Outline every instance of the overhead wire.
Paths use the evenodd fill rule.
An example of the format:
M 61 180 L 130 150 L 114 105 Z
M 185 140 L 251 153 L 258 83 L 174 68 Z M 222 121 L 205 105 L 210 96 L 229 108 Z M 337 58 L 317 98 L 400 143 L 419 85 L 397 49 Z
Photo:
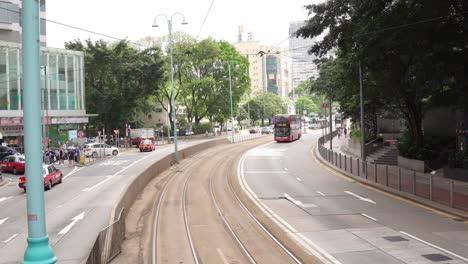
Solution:
M 198 33 L 196 39 L 198 39 L 200 34 L 201 34 L 203 28 L 210 12 L 214 3 L 215 0 L 212 0 L 210 5 L 205 16 L 203 21 L 201 25 Z

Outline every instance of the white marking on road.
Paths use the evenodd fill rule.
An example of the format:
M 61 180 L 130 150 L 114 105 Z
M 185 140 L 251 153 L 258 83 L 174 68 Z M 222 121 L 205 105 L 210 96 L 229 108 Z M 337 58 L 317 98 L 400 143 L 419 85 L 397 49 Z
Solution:
M 88 187 L 82 190 L 83 191 L 87 192 L 92 190 L 98 187 L 114 177 L 115 176 L 116 176 L 120 173 L 137 163 L 151 156 L 152 155 L 148 155 L 144 157 L 136 161 L 135 161 L 131 164 L 125 167 L 124 167 L 120 170 L 111 176 L 110 176 L 104 180 L 94 185 L 95 186 Z
M 296 179 L 301 182 L 302 182 L 302 179 L 301 179 L 297 177 Z
M 377 219 L 370 216 L 366 214 L 361 213 L 361 215 L 372 220 L 377 222 Z
M 257 195 L 250 187 L 247 182 L 245 178 L 244 169 L 244 164 L 246 159 L 249 155 L 245 153 L 238 164 L 238 176 L 240 179 L 241 186 L 243 190 L 254 204 L 256 204 L 266 215 L 270 215 L 272 220 L 279 226 L 290 236 L 302 246 L 312 254 L 321 260 L 322 262 L 327 263 L 342 264 L 340 262 L 327 252 L 298 231 L 278 215 L 274 212 L 259 199 Z M 300 261 L 278 242 L 276 238 L 270 234 L 265 230 L 270 236 L 274 240 L 297 262 L 295 263 L 301 263 Z M 263 145 L 273 144 L 273 142 Z
M 462 260 L 466 262 L 468 262 L 468 258 L 463 257 L 445 249 L 430 243 L 417 237 L 403 231 L 401 231 L 399 232 L 413 239 L 423 243 L 429 246 L 439 250 L 453 256 Z
M 131 160 L 111 160 L 107 161 L 101 163 L 100 162 L 98 166 L 117 166 L 130 161 Z
M 288 171 L 288 168 L 284 168 L 285 171 Z
M 229 264 L 229 263 L 226 258 L 224 254 L 223 253 L 220 248 L 217 248 L 217 251 L 220 256 L 221 259 L 224 264 Z
M 316 191 L 319 195 L 323 196 L 327 196 L 325 194 L 319 191 Z
M 0 225 L 2 225 L 7 219 L 8 221 L 8 217 L 5 218 L 0 220 Z
M 0 198 L 0 202 L 2 202 L 10 199 L 14 196 L 10 196 L 8 197 L 2 197 Z
M 85 212 L 82 212 L 82 213 L 72 218 L 72 222 L 60 231 L 58 234 L 64 234 L 68 233 L 75 224 L 79 221 L 84 219 Z
M 4 241 L 4 243 L 8 243 L 9 242 L 17 236 L 19 234 L 15 234 L 11 236 L 11 237 Z
M 65 179 L 69 177 L 75 173 L 85 168 L 85 167 L 78 168 L 76 165 L 75 168 L 69 173 L 65 176 L 62 178 Z
M 363 198 L 365 197 L 360 196 L 349 191 L 344 191 L 344 192 L 357 198 L 362 201 L 368 202 L 371 203 L 376 204 L 376 202 L 368 198 Z
M 289 172 L 283 171 L 245 171 L 245 173 L 252 174 L 286 174 Z
M 300 207 L 305 208 L 317 207 L 317 205 L 313 204 L 303 204 L 301 201 L 297 200 L 296 200 L 287 194 L 285 192 L 283 195 L 286 199 Z

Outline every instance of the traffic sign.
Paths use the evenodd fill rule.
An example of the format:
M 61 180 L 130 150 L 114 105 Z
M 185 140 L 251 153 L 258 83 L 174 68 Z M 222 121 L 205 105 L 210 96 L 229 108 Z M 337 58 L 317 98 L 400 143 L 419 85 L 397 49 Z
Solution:
M 328 108 L 329 106 L 328 102 L 323 102 L 322 104 L 322 108 Z
M 119 129 L 115 129 L 114 132 L 115 134 L 119 134 Z
M 79 130 L 78 132 L 78 136 L 79 138 L 83 138 L 85 135 L 84 131 L 83 130 Z

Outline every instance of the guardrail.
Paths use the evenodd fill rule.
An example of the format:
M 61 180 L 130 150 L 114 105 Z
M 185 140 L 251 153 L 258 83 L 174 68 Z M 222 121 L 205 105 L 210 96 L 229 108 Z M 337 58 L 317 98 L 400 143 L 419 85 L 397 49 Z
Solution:
M 234 143 L 238 142 L 247 141 L 245 140 L 250 140 L 262 137 L 268 135 L 272 135 L 270 134 L 263 134 L 258 133 L 254 134 L 250 134 L 238 135 L 234 135 Z M 228 136 L 228 140 L 231 142 L 232 141 L 232 137 L 230 136 Z
M 468 211 L 468 183 L 444 178 L 435 175 L 419 173 L 396 166 L 375 164 L 367 161 L 363 161 L 358 158 L 335 152 L 325 147 L 323 143 L 327 141 L 322 136 L 318 141 L 318 152 L 322 158 L 336 169 L 350 176 L 359 180 L 397 194 L 402 194 L 408 197 L 418 197 L 451 208 Z M 330 138 L 328 134 L 326 139 Z

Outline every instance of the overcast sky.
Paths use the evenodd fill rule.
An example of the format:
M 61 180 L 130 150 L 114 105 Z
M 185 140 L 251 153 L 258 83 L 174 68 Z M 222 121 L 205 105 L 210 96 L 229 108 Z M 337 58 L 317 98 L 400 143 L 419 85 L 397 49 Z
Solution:
M 47 19 L 94 31 L 119 38 L 127 38 L 132 42 L 149 35 L 157 37 L 167 34 L 167 22 L 163 19 L 158 19 L 159 28 L 152 28 L 153 19 L 160 13 L 170 15 L 175 12 L 180 12 L 184 14 L 189 24 L 182 27 L 180 17 L 174 17 L 173 31 L 183 31 L 196 37 L 200 31 L 201 26 L 212 0 L 168 0 L 164 1 L 136 0 L 131 1 L 115 0 L 81 0 L 77 1 L 63 0 L 47 0 Z M 207 19 L 201 31 L 200 38 L 212 37 L 216 39 L 223 39 L 232 43 L 237 40 L 238 25 L 244 25 L 247 31 L 252 31 L 256 40 L 268 45 L 276 45 L 288 37 L 288 26 L 290 21 L 306 20 L 307 14 L 304 5 L 324 1 L 321 0 L 215 0 Z M 47 46 L 62 48 L 63 43 L 78 38 L 82 40 L 90 38 L 94 40 L 102 38 L 111 41 L 111 39 L 47 22 Z M 287 46 L 288 42 L 286 41 L 280 46 Z

